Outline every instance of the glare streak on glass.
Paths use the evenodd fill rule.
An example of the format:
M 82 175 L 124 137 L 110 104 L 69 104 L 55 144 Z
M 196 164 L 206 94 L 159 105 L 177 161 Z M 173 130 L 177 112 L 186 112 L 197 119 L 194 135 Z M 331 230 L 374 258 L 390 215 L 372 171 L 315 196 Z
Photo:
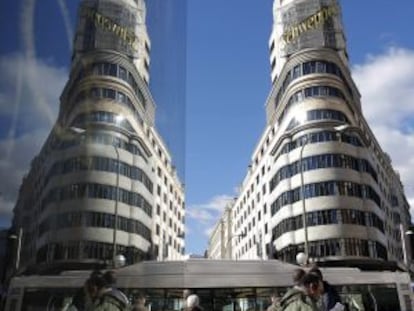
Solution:
M 50 127 L 52 127 L 56 117 L 51 108 L 47 104 L 44 94 L 42 94 L 36 84 L 42 80 L 37 75 L 34 68 L 37 61 L 36 56 L 34 33 L 34 13 L 36 2 L 36 0 L 23 0 L 22 5 L 22 9 L 20 19 L 22 42 L 26 63 L 27 65 L 25 69 L 28 74 L 28 79 L 33 83 L 30 83 L 31 89 L 34 95 L 33 104 L 39 106 L 38 109 L 42 111 L 50 123 Z
M 6 155 L 5 160 L 9 162 L 15 143 L 15 139 L 14 139 L 16 132 L 18 117 L 20 106 L 22 90 L 22 63 L 19 58 L 16 76 L 15 93 L 13 108 L 12 121 L 7 136 L 7 141 L 8 145 L 6 149 Z
M 65 0 L 57 0 L 58 3 L 61 11 L 64 23 L 65 29 L 67 36 L 68 41 L 68 45 L 71 51 L 72 51 L 73 45 L 72 47 L 73 29 L 70 21 L 70 17 L 69 13 Z

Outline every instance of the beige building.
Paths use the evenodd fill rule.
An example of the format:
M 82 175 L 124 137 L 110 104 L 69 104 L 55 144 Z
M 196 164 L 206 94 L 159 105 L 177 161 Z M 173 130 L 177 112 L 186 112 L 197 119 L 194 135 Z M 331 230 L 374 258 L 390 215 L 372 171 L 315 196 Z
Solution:
M 232 239 L 236 237 L 232 231 L 232 216 L 231 214 L 233 202 L 228 204 L 225 208 L 224 212 L 214 228 L 210 235 L 209 241 L 208 252 L 208 258 L 217 259 L 232 259 L 231 255 L 232 253 Z
M 330 264 L 364 264 L 380 265 L 409 263 L 411 256 L 405 234 L 411 223 L 409 207 L 398 173 L 394 171 L 389 157 L 380 147 L 361 111 L 360 94 L 350 74 L 340 7 L 337 0 L 274 0 L 274 23 L 269 43 L 273 85 L 266 103 L 267 125 L 253 153 L 247 173 L 241 185 L 239 194 L 231 208 L 232 237 L 247 232 L 243 237 L 232 239 L 232 259 L 276 258 L 289 262 L 296 262 L 296 255 L 301 252 L 307 253 L 309 260 Z
M 23 229 L 20 269 L 69 269 L 112 264 L 116 255 L 124 255 L 128 264 L 146 259 L 167 260 L 181 259 L 184 252 L 184 229 L 185 207 L 184 188 L 178 176 L 168 149 L 155 128 L 155 104 L 148 86 L 149 79 L 150 45 L 145 23 L 146 8 L 144 0 L 83 0 L 80 6 L 70 76 L 61 96 L 60 109 L 57 121 L 42 149 L 32 162 L 31 169 L 23 182 L 14 212 L 13 227 Z

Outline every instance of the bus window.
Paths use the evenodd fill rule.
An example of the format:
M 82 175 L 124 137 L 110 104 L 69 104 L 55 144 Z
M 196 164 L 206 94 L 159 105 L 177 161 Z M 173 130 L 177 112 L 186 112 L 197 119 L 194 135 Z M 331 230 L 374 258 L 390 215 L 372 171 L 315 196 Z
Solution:
M 346 305 L 349 311 L 365 311 L 363 300 L 363 296 L 360 288 L 353 286 L 335 286 L 336 290 L 337 290 L 341 297 L 342 302 Z
M 379 284 L 377 285 L 355 285 L 335 286 L 342 299 L 343 303 L 347 305 L 350 311 L 401 311 L 396 284 Z
M 136 289 L 130 288 L 129 290 L 125 289 L 123 290 L 127 295 L 132 303 L 134 295 L 138 292 L 142 293 L 145 297 L 146 301 L 146 306 L 148 310 L 155 311 L 162 311 L 166 310 L 171 311 L 178 311 L 184 308 L 183 289 L 145 289 L 147 290 L 140 289 Z
M 166 309 L 164 310 L 169 310 L 173 311 L 180 310 L 183 308 L 183 290 L 181 289 L 168 289 L 166 293 Z
M 24 293 L 22 306 L 21 311 L 47 310 L 49 311 L 62 310 L 74 294 L 76 289 L 70 288 L 72 289 L 62 288 L 57 289 L 43 288 L 33 288 L 31 289 L 26 289 Z
M 272 303 L 271 298 L 274 294 L 279 300 L 284 296 L 288 289 L 287 287 L 281 287 L 279 288 L 257 288 L 256 291 L 256 303 L 259 307 L 260 309 L 267 310 L 267 309 Z
M 400 305 L 396 284 L 382 284 L 380 285 L 369 285 L 369 290 L 375 300 L 377 307 L 377 311 L 389 311 L 387 310 L 399 311 L 401 310 Z
M 167 305 L 166 300 L 165 294 L 165 290 L 161 289 L 154 289 L 152 290 L 146 290 L 145 293 L 146 298 L 147 296 L 146 303 L 147 305 L 149 310 L 154 311 L 159 311 L 164 310 L 164 305 Z
M 270 304 L 270 296 L 274 291 L 278 291 L 282 294 L 282 289 L 264 288 L 257 289 L 253 288 L 248 289 L 244 288 L 231 288 L 227 289 L 215 289 L 213 297 L 213 305 L 211 310 L 228 311 L 265 311 Z

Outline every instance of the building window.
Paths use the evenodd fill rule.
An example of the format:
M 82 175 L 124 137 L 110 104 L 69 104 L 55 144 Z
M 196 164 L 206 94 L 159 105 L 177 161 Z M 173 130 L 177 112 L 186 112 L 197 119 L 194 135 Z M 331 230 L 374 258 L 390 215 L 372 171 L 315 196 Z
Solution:
M 152 207 L 144 198 L 141 194 L 112 186 L 94 183 L 81 183 L 77 184 L 72 184 L 50 190 L 46 195 L 42 204 L 45 206 L 50 203 L 58 202 L 68 200 L 87 198 L 101 199 L 112 200 L 116 200 L 119 193 L 118 200 L 126 204 L 140 208 L 149 216 L 152 217 Z
M 333 180 L 334 181 L 328 181 L 317 183 L 308 184 L 304 185 L 304 191 L 305 199 L 323 196 L 349 196 L 369 199 L 376 203 L 379 208 L 380 204 L 380 198 L 376 191 L 368 185 L 353 183 L 353 182 Z M 281 193 L 271 205 L 271 213 L 273 217 L 283 206 L 297 202 L 302 199 L 302 194 L 301 187 L 298 187 L 291 190 Z
M 87 227 L 108 228 L 112 229 L 115 228 L 115 216 L 111 214 L 96 212 L 72 212 L 66 213 L 54 214 L 50 216 L 41 223 L 39 227 L 44 228 L 48 230 L 41 230 L 41 234 L 47 231 L 51 230 L 55 231 L 61 229 L 79 227 Z M 117 229 L 123 231 L 140 235 L 147 240 L 150 240 L 151 232 L 143 223 L 137 220 L 118 216 Z
M 306 213 L 307 223 L 309 227 L 313 226 L 335 224 L 350 224 L 364 226 L 364 227 L 369 226 L 376 228 L 384 234 L 384 225 L 382 220 L 377 215 L 373 213 L 350 209 L 331 209 L 329 210 L 323 210 Z M 272 231 L 273 237 L 278 238 L 285 233 L 295 231 L 303 228 L 302 214 L 297 216 L 285 219 L 278 224 Z M 366 223 L 366 219 L 371 219 L 370 223 Z
M 340 111 L 331 109 L 317 109 L 313 110 L 309 110 L 306 112 L 306 116 L 305 120 L 299 120 L 295 117 L 289 124 L 286 129 L 286 130 L 290 130 L 298 126 L 303 124 L 303 122 L 306 122 L 320 120 L 331 120 L 340 121 L 345 123 L 349 123 L 349 121 L 345 114 Z M 318 92 L 320 87 L 315 87 L 313 88 L 309 88 L 310 92 Z M 304 89 L 307 90 L 309 89 Z
M 377 181 L 377 174 L 369 162 L 369 161 L 342 154 L 321 154 L 313 156 L 302 158 L 302 162 L 296 161 L 280 168 L 271 179 L 269 185 L 270 191 L 273 191 L 280 181 L 294 176 L 302 171 L 305 172 L 307 171 L 325 168 L 338 168 L 349 169 L 370 174 L 373 179 Z
M 131 166 L 123 162 L 118 162 L 117 160 L 103 157 L 91 157 L 81 156 L 83 157 L 78 157 L 67 159 L 63 161 L 55 163 L 46 175 L 45 182 L 47 183 L 53 176 L 71 173 L 76 171 L 91 170 L 111 172 L 123 175 L 131 179 L 137 180 L 143 183 L 146 188 L 152 193 L 153 184 L 152 182 L 143 170 L 138 167 Z

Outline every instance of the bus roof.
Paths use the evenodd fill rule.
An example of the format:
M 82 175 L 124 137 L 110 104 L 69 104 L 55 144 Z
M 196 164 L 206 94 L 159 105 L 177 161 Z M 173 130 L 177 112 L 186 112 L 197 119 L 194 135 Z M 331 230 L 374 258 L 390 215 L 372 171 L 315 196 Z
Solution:
M 191 259 L 183 261 L 148 261 L 124 267 L 116 270 L 118 286 L 122 288 L 216 288 L 239 287 L 279 287 L 292 285 L 293 271 L 301 267 L 275 260 L 242 260 L 238 261 L 232 260 Z M 334 284 L 377 284 L 394 283 L 399 280 L 408 284 L 410 280 L 407 273 L 384 271 L 362 271 L 357 268 L 337 267 L 335 268 L 321 268 L 324 278 Z M 59 275 L 49 276 L 31 276 L 17 277 L 12 280 L 12 286 L 33 287 L 80 287 L 89 275 L 91 271 L 66 271 Z

